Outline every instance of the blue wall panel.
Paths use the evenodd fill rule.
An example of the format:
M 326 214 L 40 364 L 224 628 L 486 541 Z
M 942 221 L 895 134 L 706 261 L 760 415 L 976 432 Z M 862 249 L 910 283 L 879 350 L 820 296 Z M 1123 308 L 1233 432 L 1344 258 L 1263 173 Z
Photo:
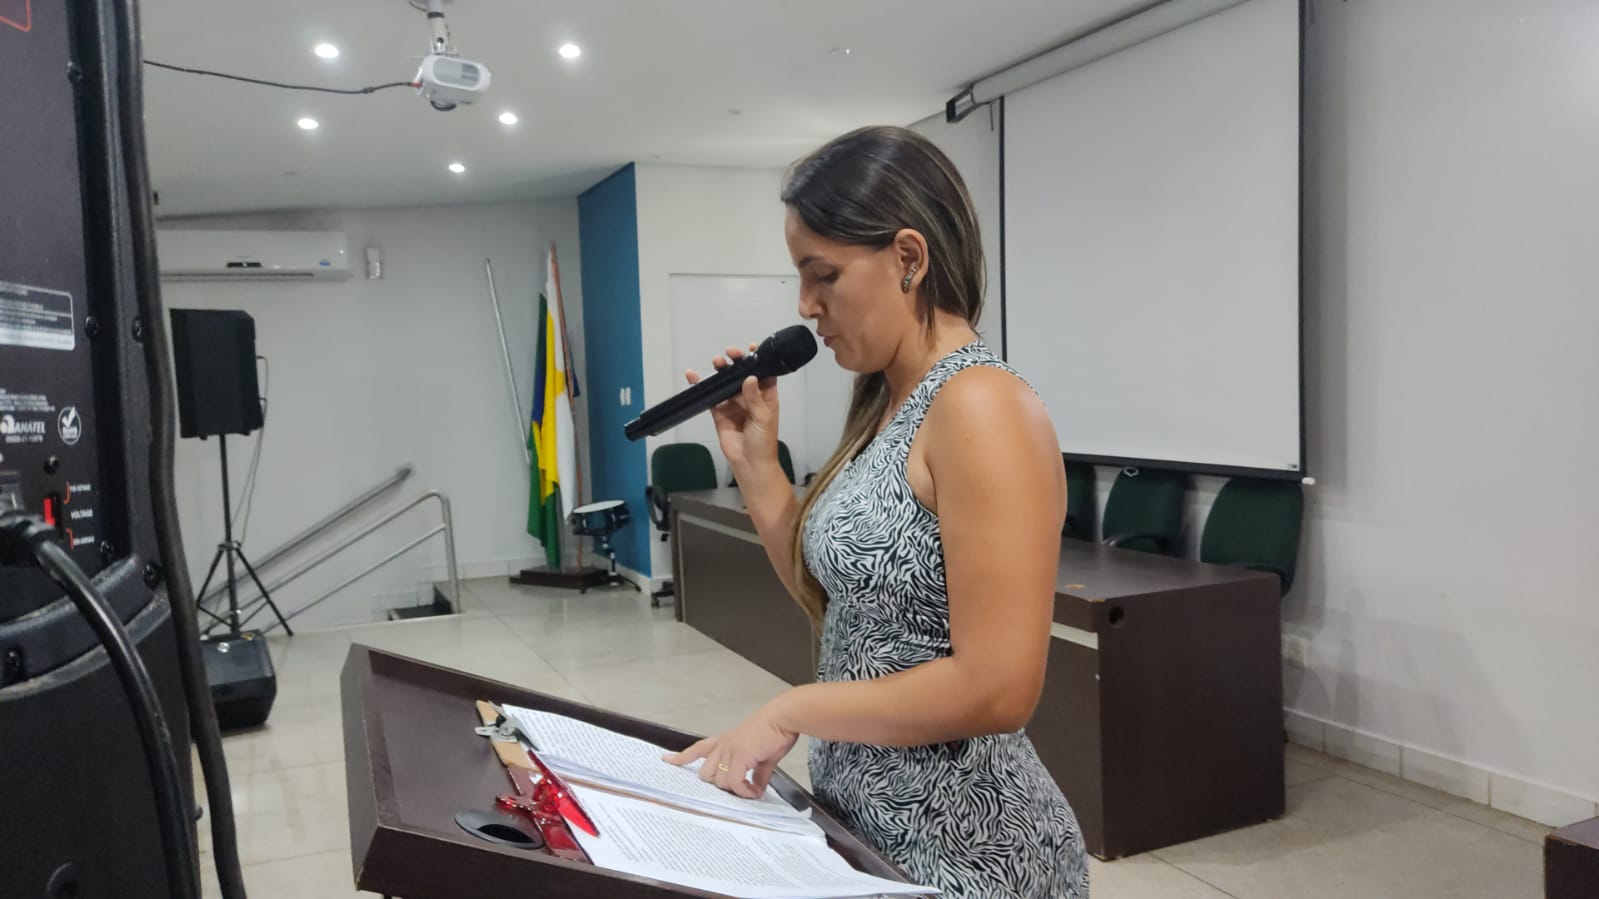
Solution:
M 588 397 L 592 497 L 596 500 L 624 499 L 633 521 L 615 537 L 618 563 L 644 575 L 651 575 L 650 530 L 646 503 L 647 467 L 645 443 L 626 440 L 623 426 L 642 411 L 643 383 L 636 184 L 633 165 L 627 166 L 579 196 L 580 236 L 586 363 L 586 381 L 583 385 Z M 632 388 L 632 402 L 625 406 L 618 401 L 623 388 Z

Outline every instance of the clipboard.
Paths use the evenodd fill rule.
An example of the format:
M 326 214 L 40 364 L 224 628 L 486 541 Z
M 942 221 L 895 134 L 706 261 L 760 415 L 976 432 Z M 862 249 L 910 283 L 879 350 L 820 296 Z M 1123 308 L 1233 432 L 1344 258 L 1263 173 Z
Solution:
M 573 861 L 590 862 L 557 805 L 548 799 L 544 788 L 544 774 L 538 770 L 529 752 L 522 744 L 523 736 L 490 702 L 479 700 L 475 705 L 484 726 L 474 729 L 479 735 L 488 737 L 511 782 L 513 792 L 496 797 L 496 805 L 505 810 L 520 814 L 536 826 L 543 838 L 545 850 L 553 855 Z M 557 787 L 557 796 L 562 788 Z

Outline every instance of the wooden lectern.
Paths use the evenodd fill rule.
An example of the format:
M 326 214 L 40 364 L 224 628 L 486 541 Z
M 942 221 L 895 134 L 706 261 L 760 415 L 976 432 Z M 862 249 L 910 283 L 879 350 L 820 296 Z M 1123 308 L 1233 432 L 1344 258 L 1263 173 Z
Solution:
M 638 899 L 717 895 L 554 857 L 540 850 L 514 848 L 481 840 L 455 823 L 457 813 L 472 809 L 493 810 L 496 796 L 509 792 L 509 780 L 488 739 L 472 732 L 480 723 L 473 704 L 479 698 L 562 714 L 678 751 L 698 739 L 652 723 L 358 645 L 352 648 L 340 675 L 351 846 L 356 888 L 405 899 L 504 899 L 508 897 Z M 771 785 L 795 807 L 812 809 L 813 820 L 824 829 L 831 846 L 859 871 L 904 883 L 904 874 L 823 811 L 792 779 L 779 771 Z

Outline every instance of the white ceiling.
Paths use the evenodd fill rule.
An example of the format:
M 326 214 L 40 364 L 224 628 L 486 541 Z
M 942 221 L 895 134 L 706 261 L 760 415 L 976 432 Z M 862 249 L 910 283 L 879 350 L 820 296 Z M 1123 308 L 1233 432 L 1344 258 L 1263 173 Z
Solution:
M 491 67 L 492 85 L 485 103 L 438 113 L 406 87 L 360 97 L 293 92 L 147 68 L 147 122 L 153 174 L 162 216 L 269 209 L 388 206 L 571 196 L 626 161 L 743 166 L 783 166 L 832 135 L 869 122 L 906 124 L 941 111 L 944 101 L 970 81 L 1152 3 L 1144 0 L 454 0 L 445 7 L 457 50 Z M 403 0 L 147 0 L 142 5 L 147 59 L 283 81 L 345 87 L 410 80 L 429 39 L 425 16 Z M 327 62 L 311 52 L 323 40 L 340 46 L 343 55 Z M 582 58 L 567 62 L 554 52 L 566 40 L 582 45 Z M 302 115 L 321 121 L 314 133 L 295 127 Z M 509 129 L 496 120 L 507 109 L 522 120 Z M 455 159 L 468 166 L 463 176 L 445 169 Z

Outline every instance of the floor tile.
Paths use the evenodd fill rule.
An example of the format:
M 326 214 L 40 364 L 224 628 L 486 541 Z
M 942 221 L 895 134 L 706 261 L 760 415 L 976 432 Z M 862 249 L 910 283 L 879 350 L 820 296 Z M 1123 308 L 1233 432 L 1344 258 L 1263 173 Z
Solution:
M 1337 776 L 1331 770 L 1313 765 L 1288 757 L 1285 761 L 1285 785 L 1291 787 L 1328 777 Z
M 602 667 L 584 669 L 572 678 L 578 688 L 598 706 L 637 715 L 653 715 L 656 710 L 696 702 L 710 703 L 737 700 L 767 700 L 787 689 L 790 685 L 725 648 L 710 651 L 674 656 L 638 659 Z
M 354 875 L 348 848 L 270 862 L 245 865 L 242 871 L 250 899 L 333 899 L 337 897 L 370 897 L 378 894 L 357 891 L 354 886 Z M 215 884 L 215 876 L 208 856 L 203 861 L 203 869 L 206 873 L 207 889 L 203 895 L 209 899 L 222 896 Z
M 674 728 L 700 737 L 713 736 L 734 728 L 763 707 L 767 701 L 766 697 L 698 704 L 653 710 L 652 719 Z
M 242 769 L 236 766 L 230 773 L 238 774 L 268 771 L 285 768 L 341 761 L 344 757 L 342 721 L 338 715 L 331 714 L 308 720 L 297 720 L 291 716 L 284 718 L 270 717 L 263 727 L 228 737 L 224 742 L 225 750 L 230 756 L 239 746 L 245 765 Z
M 1541 855 L 1538 847 L 1495 830 L 1444 813 L 1407 798 L 1341 777 L 1330 777 L 1290 789 L 1288 815 L 1277 821 L 1160 850 L 1153 855 L 1240 899 L 1386 897 L 1413 899 L 1536 897 L 1541 885 Z
M 1089 862 L 1090 891 L 1094 899 L 1227 899 L 1227 894 L 1159 859 L 1147 854 L 1106 862 L 1090 857 Z
M 1441 809 L 1444 813 L 1476 823 L 1541 846 L 1545 837 L 1552 831 L 1552 827 L 1502 811 L 1468 801 L 1459 801 Z
M 343 761 L 251 773 L 243 791 L 235 790 L 235 813 L 249 820 L 249 826 L 241 835 L 241 857 L 244 864 L 254 864 L 349 848 L 349 837 Z
M 1439 790 L 1406 780 L 1394 775 L 1342 760 L 1334 760 L 1333 771 L 1339 776 L 1394 795 L 1406 798 L 1430 808 L 1439 809 L 1459 803 L 1462 799 Z
M 705 652 L 719 648 L 719 644 L 689 626 L 674 621 L 640 617 L 632 620 L 582 620 L 570 624 L 553 623 L 545 617 L 535 614 L 501 615 L 504 626 L 559 671 L 567 673 L 639 659 Z

